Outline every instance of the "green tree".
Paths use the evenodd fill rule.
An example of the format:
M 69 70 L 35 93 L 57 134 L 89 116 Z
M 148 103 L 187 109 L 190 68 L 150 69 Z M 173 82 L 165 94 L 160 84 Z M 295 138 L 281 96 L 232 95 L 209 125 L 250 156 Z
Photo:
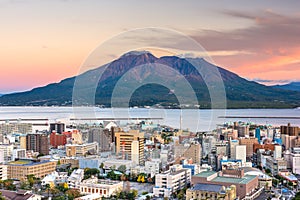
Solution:
M 36 179 L 35 175 L 31 174 L 29 175 L 27 175 L 27 179 L 30 186 L 32 187 L 36 181 Z
M 82 196 L 80 194 L 80 191 L 77 189 L 70 189 L 64 193 L 68 196 L 69 200 L 73 200 L 72 199 Z
M 127 172 L 126 171 L 126 166 L 125 165 L 121 165 L 118 167 L 118 171 L 122 172 L 123 173 Z
M 104 163 L 101 163 L 99 167 L 100 169 L 104 169 Z
M 269 169 L 265 169 L 265 172 L 268 174 L 272 173 L 271 172 L 271 170 Z

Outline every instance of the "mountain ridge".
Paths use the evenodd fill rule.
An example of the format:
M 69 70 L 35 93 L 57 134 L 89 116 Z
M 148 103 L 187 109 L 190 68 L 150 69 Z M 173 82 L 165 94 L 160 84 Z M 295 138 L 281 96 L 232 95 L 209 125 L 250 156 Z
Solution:
M 192 64 L 184 58 L 173 56 L 164 56 L 157 58 L 149 52 L 127 53 L 105 65 L 85 72 L 77 76 L 64 79 L 57 83 L 53 83 L 24 92 L 4 95 L 0 99 L 0 106 L 22 106 L 26 105 L 41 106 L 49 106 L 53 105 L 60 106 L 65 106 L 72 105 L 72 100 L 73 88 L 76 78 L 82 79 L 85 84 L 82 88 L 87 90 L 93 87 L 92 83 L 98 82 L 96 87 L 95 101 L 97 105 L 103 105 L 109 108 L 114 88 L 122 78 L 127 77 L 126 84 L 119 86 L 122 91 L 135 86 L 134 83 L 139 80 L 145 80 L 153 78 L 153 74 L 157 75 L 170 85 L 171 89 L 155 83 L 141 86 L 135 90 L 131 97 L 129 106 L 151 106 L 160 104 L 166 107 L 174 108 L 178 107 L 179 103 L 176 97 L 170 90 L 186 92 L 180 82 L 186 80 L 195 91 L 200 108 L 211 108 L 209 91 L 203 78 Z M 249 81 L 223 68 L 214 65 L 201 58 L 193 58 L 198 62 L 201 69 L 217 68 L 219 72 L 225 87 L 228 108 L 291 108 L 300 106 L 300 92 L 284 90 L 283 89 L 262 85 L 253 81 Z M 217 81 L 219 75 L 212 73 L 208 75 L 204 74 L 205 78 L 209 80 L 213 83 Z M 155 67 L 160 65 L 168 67 L 171 70 L 165 70 Z M 138 66 L 145 66 L 140 72 L 136 70 Z M 102 74 L 99 82 L 97 75 Z
M 300 92 L 300 82 L 293 82 L 286 84 L 282 85 L 278 85 L 272 86 L 275 88 L 283 89 L 285 90 L 296 91 Z

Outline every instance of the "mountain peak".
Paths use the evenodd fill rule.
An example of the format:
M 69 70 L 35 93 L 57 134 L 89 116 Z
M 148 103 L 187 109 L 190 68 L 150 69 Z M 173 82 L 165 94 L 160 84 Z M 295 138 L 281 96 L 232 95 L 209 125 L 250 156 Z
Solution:
M 151 54 L 152 56 L 151 52 L 147 51 L 143 50 L 145 51 L 130 51 L 122 55 L 120 58 L 128 56 L 137 56 L 147 54 Z

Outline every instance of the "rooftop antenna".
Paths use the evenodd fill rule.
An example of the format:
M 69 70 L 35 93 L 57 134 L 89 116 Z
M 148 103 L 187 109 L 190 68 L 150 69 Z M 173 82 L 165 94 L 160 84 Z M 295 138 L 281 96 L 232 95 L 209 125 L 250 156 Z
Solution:
M 182 109 L 180 109 L 180 130 L 182 130 Z

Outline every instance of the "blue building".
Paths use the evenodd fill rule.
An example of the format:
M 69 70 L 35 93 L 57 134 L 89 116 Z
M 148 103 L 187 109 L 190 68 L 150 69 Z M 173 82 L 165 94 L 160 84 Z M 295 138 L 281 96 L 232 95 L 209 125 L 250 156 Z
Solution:
M 261 133 L 260 128 L 256 128 L 255 131 L 255 136 L 258 140 L 259 144 L 261 141 L 261 134 L 260 136 Z

